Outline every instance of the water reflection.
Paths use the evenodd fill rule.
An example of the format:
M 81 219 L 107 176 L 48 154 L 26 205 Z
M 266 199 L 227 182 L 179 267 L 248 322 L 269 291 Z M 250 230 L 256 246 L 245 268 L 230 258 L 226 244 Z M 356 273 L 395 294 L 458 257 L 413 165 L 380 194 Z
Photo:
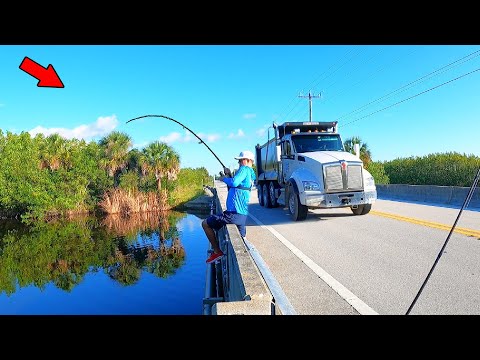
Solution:
M 104 266 L 111 278 L 124 285 L 129 285 L 137 282 L 142 269 L 162 278 L 166 278 L 184 263 L 185 251 L 182 246 L 177 229 L 174 225 L 177 221 L 180 213 L 170 212 L 163 213 L 150 213 L 131 216 L 127 218 L 115 215 L 108 216 L 102 222 L 109 235 L 118 239 L 118 246 L 114 252 L 115 261 L 113 265 Z
M 2 306 L 14 306 L 5 300 L 33 287 L 46 294 L 46 289 L 53 287 L 68 293 L 74 292 L 77 286 L 83 283 L 88 274 L 101 273 L 122 288 L 128 287 L 133 288 L 149 274 L 158 279 L 168 279 L 177 273 L 186 263 L 186 249 L 182 243 L 179 225 L 189 217 L 189 221 L 199 232 L 201 219 L 183 212 L 167 211 L 168 212 L 144 214 L 127 218 L 113 215 L 104 218 L 84 217 L 47 223 L 36 223 L 28 226 L 14 221 L 0 221 L 0 313 L 8 312 Z M 137 305 L 137 309 L 121 310 L 120 313 L 141 313 L 149 310 L 139 310 Z M 78 313 L 99 313 L 100 309 L 93 307 L 89 310 L 79 310 Z M 181 309 L 173 308 L 170 310 L 161 310 L 161 313 L 184 313 Z M 104 313 L 119 313 L 110 306 Z M 72 306 L 67 313 L 77 313 Z M 200 314 L 201 296 L 197 300 Z M 96 287 L 99 294 L 103 291 L 101 287 Z M 89 288 L 95 286 L 89 279 Z M 22 312 L 15 308 L 12 313 Z M 28 313 L 36 313 L 31 308 Z M 203 250 L 201 257 L 206 256 Z

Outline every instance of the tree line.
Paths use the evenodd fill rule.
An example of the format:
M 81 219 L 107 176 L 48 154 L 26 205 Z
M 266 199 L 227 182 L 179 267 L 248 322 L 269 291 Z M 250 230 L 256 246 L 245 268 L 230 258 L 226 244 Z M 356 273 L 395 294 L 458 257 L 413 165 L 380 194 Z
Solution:
M 97 141 L 89 141 L 74 139 L 66 139 L 57 134 L 48 135 L 38 134 L 33 137 L 27 132 L 16 134 L 9 132 L 4 133 L 0 128 L 0 218 L 43 219 L 81 213 L 103 212 L 107 213 L 164 210 L 175 208 L 201 192 L 203 185 L 210 181 L 210 176 L 205 167 L 180 169 L 180 156 L 171 146 L 159 141 L 154 141 L 141 150 L 133 148 L 131 137 L 125 133 L 114 131 Z
M 470 187 L 480 166 L 480 157 L 470 154 L 463 154 L 453 151 L 442 153 L 435 153 L 422 156 L 413 156 L 380 162 L 372 160 L 372 154 L 367 144 L 359 136 L 354 136 L 345 140 L 344 145 L 346 151 L 355 154 L 354 148 L 355 144 L 360 144 L 360 158 L 363 162 L 366 169 L 371 173 L 375 180 L 376 184 L 396 184 L 419 185 L 454 186 L 463 187 Z
M 27 132 L 16 134 L 9 132 L 4 133 L 0 128 L 0 218 L 43 219 L 68 215 L 97 212 L 125 214 L 150 211 L 174 209 L 203 193 L 203 186 L 211 183 L 211 178 L 206 168 L 182 168 L 179 154 L 164 142 L 154 141 L 142 149 L 133 148 L 132 139 L 128 134 L 114 131 L 97 141 L 66 139 L 57 134 L 48 135 L 38 134 L 33 137 Z M 441 185 L 446 186 L 470 186 L 480 165 L 480 157 L 452 152 L 431 154 L 426 156 L 402 158 L 384 162 L 373 161 L 371 151 L 366 143 L 359 137 L 354 136 L 344 142 L 345 149 L 354 154 L 354 144 L 360 144 L 360 155 L 365 167 L 373 176 L 377 184 Z

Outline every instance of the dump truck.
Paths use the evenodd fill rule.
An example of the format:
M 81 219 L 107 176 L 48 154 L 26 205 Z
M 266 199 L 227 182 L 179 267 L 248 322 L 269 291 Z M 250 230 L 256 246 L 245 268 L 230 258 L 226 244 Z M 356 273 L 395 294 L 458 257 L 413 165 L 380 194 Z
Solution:
M 263 145 L 257 144 L 255 148 L 258 202 L 261 206 L 267 208 L 274 208 L 280 205 L 287 207 L 292 219 L 297 222 L 306 219 L 309 209 L 320 209 L 349 207 L 354 215 L 364 215 L 368 214 L 377 198 L 377 193 L 374 178 L 364 167 L 363 163 L 358 154 L 353 154 L 346 151 L 341 137 L 337 130 L 338 121 L 324 122 L 286 122 L 280 125 L 273 123 L 274 136 Z

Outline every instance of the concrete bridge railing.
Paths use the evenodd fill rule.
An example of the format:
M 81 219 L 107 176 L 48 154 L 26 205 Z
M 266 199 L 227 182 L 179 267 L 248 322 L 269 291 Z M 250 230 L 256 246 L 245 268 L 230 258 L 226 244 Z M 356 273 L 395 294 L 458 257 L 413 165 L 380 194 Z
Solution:
M 393 184 L 389 184 L 385 185 L 377 185 L 377 194 L 379 198 L 405 200 L 421 202 L 441 204 L 458 207 L 461 207 L 465 201 L 470 189 L 469 187 L 442 186 L 428 185 L 415 185 Z M 480 189 L 477 187 L 474 191 L 466 209 L 480 210 Z
M 275 301 L 269 288 L 259 268 L 250 253 L 244 240 L 235 225 L 228 224 L 225 228 L 221 229 L 217 234 L 222 250 L 226 255 L 219 262 L 207 265 L 206 295 L 204 299 L 204 315 L 276 315 L 281 313 L 275 305 Z M 222 182 L 217 181 L 215 185 L 215 193 L 213 197 L 213 213 L 222 213 L 225 208 L 227 192 L 226 185 Z

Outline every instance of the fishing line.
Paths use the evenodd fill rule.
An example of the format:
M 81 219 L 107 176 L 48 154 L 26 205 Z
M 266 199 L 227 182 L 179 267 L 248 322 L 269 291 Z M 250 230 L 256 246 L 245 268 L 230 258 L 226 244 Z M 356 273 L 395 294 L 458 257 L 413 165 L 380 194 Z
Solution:
M 480 178 L 480 168 L 479 168 L 475 177 L 472 185 L 463 204 L 451 229 L 447 237 L 445 242 L 440 251 L 432 267 L 422 285 L 415 298 L 406 313 L 408 315 L 416 302 L 419 296 L 426 284 L 435 267 L 444 251 L 445 248 L 451 236 L 463 210 L 463 209 L 467 207 L 473 195 L 475 189 L 477 185 Z
M 125 123 L 128 123 L 135 120 L 148 117 L 158 117 L 167 119 L 177 123 L 194 135 L 200 142 L 200 144 L 203 143 L 211 153 L 212 153 L 222 166 L 225 172 L 226 167 L 219 158 L 212 150 L 199 136 L 186 126 L 180 122 L 170 117 L 162 115 L 145 115 L 143 116 L 137 117 L 129 120 Z

